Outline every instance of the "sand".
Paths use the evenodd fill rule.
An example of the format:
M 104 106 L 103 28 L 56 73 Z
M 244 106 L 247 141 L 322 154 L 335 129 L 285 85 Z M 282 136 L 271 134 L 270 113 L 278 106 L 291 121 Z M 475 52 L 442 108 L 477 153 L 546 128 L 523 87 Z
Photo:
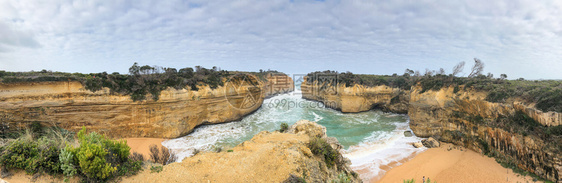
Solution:
M 162 142 L 167 139 L 157 138 L 125 138 L 129 147 L 131 147 L 131 151 L 130 149 L 131 155 L 134 151 L 140 153 L 144 155 L 145 159 L 148 159 L 150 153 L 149 148 L 152 144 L 157 145 L 159 149 L 162 147 Z
M 462 148 L 462 152 L 459 148 L 454 148 L 448 151 L 448 147 L 456 147 L 451 144 L 442 143 L 441 147 L 429 149 L 419 154 L 412 159 L 397 167 L 393 168 L 384 175 L 378 182 L 393 182 L 391 183 L 402 182 L 406 179 L 410 179 L 414 178 L 416 182 L 421 183 L 423 176 L 439 183 L 454 182 L 458 183 L 487 182 L 533 182 L 530 176 L 525 177 L 515 173 L 510 169 L 504 168 L 492 158 L 488 157 L 476 152 Z

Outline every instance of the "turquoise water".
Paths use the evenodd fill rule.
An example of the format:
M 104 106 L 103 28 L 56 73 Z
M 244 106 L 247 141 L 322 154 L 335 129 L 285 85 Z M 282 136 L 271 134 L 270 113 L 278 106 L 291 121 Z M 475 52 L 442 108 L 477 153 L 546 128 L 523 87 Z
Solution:
M 344 155 L 352 160 L 352 168 L 372 170 L 373 175 L 361 174 L 363 180 L 368 180 L 375 175 L 380 173 L 379 166 L 406 158 L 417 151 L 406 143 L 420 140 L 416 137 L 407 138 L 403 137 L 403 131 L 408 130 L 408 116 L 376 111 L 369 111 L 358 113 L 344 113 L 324 107 L 323 103 L 301 99 L 301 94 L 297 91 L 292 93 L 280 95 L 265 100 L 261 108 L 255 112 L 245 117 L 240 121 L 228 123 L 202 126 L 195 129 L 193 133 L 186 136 L 166 141 L 162 144 L 177 153 L 180 159 L 191 156 L 194 150 L 210 150 L 217 146 L 232 147 L 252 138 L 256 134 L 262 131 L 277 131 L 282 123 L 292 124 L 302 119 L 314 121 L 326 127 L 328 136 L 335 137 L 344 147 Z
M 372 141 L 383 138 L 391 132 L 396 129 L 397 125 L 407 125 L 408 120 L 407 116 L 388 113 L 384 113 L 380 111 L 369 111 L 360 113 L 344 114 L 338 111 L 328 108 L 324 108 L 322 103 L 302 99 L 298 93 L 288 93 L 265 100 L 261 108 L 254 113 L 247 116 L 241 121 L 222 124 L 208 125 L 197 128 L 194 132 L 184 137 L 167 141 L 163 144 L 175 150 L 181 150 L 183 157 L 189 156 L 192 150 L 196 148 L 203 150 L 209 149 L 215 146 L 228 146 L 232 147 L 242 142 L 250 139 L 256 134 L 262 131 L 271 131 L 278 130 L 282 123 L 293 124 L 299 120 L 303 119 L 317 122 L 327 128 L 327 136 L 336 137 L 346 150 L 351 146 L 358 145 L 363 142 Z

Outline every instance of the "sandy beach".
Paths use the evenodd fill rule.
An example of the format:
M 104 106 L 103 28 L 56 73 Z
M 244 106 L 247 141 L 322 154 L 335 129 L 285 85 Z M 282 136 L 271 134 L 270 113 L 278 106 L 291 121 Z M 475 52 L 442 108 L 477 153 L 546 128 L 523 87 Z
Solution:
M 454 148 L 449 151 L 448 147 L 456 147 L 451 144 L 442 143 L 440 147 L 429 149 L 419 154 L 412 159 L 397 167 L 393 168 L 389 171 L 378 181 L 372 182 L 390 183 L 403 182 L 403 180 L 414 178 L 416 182 L 422 182 L 423 176 L 439 183 L 454 182 L 460 183 L 487 182 L 533 182 L 532 177 L 528 176 L 524 177 L 515 173 L 510 169 L 504 168 L 492 158 L 486 156 L 476 152 L 462 148 L 462 152 L 459 148 Z
M 136 152 L 140 153 L 144 155 L 145 159 L 149 159 L 149 155 L 150 153 L 149 148 L 152 144 L 157 145 L 159 149 L 162 147 L 162 142 L 167 139 L 157 138 L 126 138 L 123 140 L 126 140 L 128 145 L 131 149 L 130 151 L 131 153 Z

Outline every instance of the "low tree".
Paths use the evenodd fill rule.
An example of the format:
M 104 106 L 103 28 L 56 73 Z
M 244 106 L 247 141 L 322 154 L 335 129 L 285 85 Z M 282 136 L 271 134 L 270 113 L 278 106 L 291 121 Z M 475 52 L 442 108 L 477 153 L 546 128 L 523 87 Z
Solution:
M 470 78 L 471 78 L 481 75 L 481 74 L 483 71 L 484 67 L 484 63 L 480 60 L 478 58 L 474 58 L 475 63 L 474 64 L 471 70 L 471 73 L 467 76 Z
M 456 76 L 464 70 L 464 68 L 465 62 L 463 61 L 461 62 L 460 62 L 456 65 L 453 67 L 452 76 L 454 77 Z
M 505 80 L 507 77 L 507 75 L 505 74 L 501 74 L 500 77 L 501 80 Z

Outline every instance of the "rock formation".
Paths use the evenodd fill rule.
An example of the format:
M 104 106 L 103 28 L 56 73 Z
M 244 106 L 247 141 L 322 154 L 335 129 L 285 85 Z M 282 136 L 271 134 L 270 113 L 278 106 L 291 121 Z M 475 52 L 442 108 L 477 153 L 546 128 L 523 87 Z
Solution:
M 428 148 L 435 148 L 440 146 L 440 143 L 432 137 L 427 138 L 429 139 L 425 139 L 420 142 L 424 145 L 422 146 L 424 146 Z M 416 146 L 415 144 L 414 146 Z
M 526 104 L 515 100 L 511 103 L 493 103 L 485 100 L 487 93 L 482 91 L 474 91 L 469 88 L 465 89 L 461 86 L 459 91 L 455 91 L 453 87 L 442 88 L 437 91 L 426 91 L 422 93 L 420 87 L 412 87 L 411 91 L 406 91 L 386 86 L 366 87 L 358 85 L 347 87 L 341 85 L 333 86 L 316 83 L 308 84 L 304 81 L 302 85 L 303 98 L 324 102 L 327 106 L 343 112 L 359 112 L 379 108 L 383 110 L 398 113 L 403 113 L 407 112 L 410 118 L 410 127 L 416 136 L 423 137 L 434 137 L 441 141 L 457 144 L 490 155 L 524 170 L 531 172 L 552 181 L 562 180 L 562 137 L 549 135 L 544 131 L 529 131 L 535 128 L 544 129 L 562 125 L 562 113 L 541 111 L 533 107 L 533 104 Z M 530 122 L 522 122 L 513 118 L 517 115 L 531 118 Z M 519 123 L 528 123 L 530 124 L 513 125 Z
M 174 138 L 186 135 L 199 125 L 221 123 L 239 120 L 244 116 L 258 109 L 265 97 L 293 90 L 293 85 L 279 82 L 281 80 L 291 82 L 290 77 L 285 75 L 278 75 L 274 76 L 268 76 L 269 80 L 262 82 L 262 93 L 255 103 L 246 108 L 233 107 L 233 104 L 244 102 L 244 96 L 251 92 L 242 87 L 237 90 L 225 87 L 219 87 L 214 89 L 204 86 L 197 91 L 168 89 L 162 92 L 158 101 L 147 100 L 147 101 L 134 102 L 127 96 L 112 94 L 106 89 L 94 93 L 84 89 L 81 83 L 72 81 L 64 82 L 51 82 L 0 84 L 0 118 L 2 130 L 14 130 L 23 128 L 33 122 L 39 122 L 44 125 L 61 127 L 71 131 L 79 131 L 83 126 L 111 137 L 121 138 L 134 137 Z
M 306 80 L 301 84 L 302 98 L 323 102 L 325 106 L 344 112 L 350 112 L 355 113 L 370 110 L 374 108 L 380 108 L 386 111 L 397 113 L 407 113 L 409 96 L 405 91 L 399 89 L 386 86 L 366 87 L 359 85 L 355 85 L 351 87 L 345 87 L 344 85 L 340 84 L 336 86 L 323 86 L 317 82 L 310 84 L 308 84 Z M 331 89 L 327 90 L 323 87 L 328 87 Z
M 290 127 L 287 133 L 263 131 L 254 136 L 251 140 L 244 142 L 234 148 L 220 152 L 202 152 L 192 157 L 185 158 L 182 162 L 165 165 L 161 173 L 152 173 L 145 171 L 136 176 L 125 178 L 122 182 L 135 182 L 139 181 L 146 182 L 281 182 L 293 180 L 304 180 L 308 182 L 329 182 L 343 178 L 348 178 L 352 182 L 362 182 L 354 176 L 358 175 L 349 168 L 349 161 L 340 156 L 341 165 L 328 167 L 323 158 L 312 153 L 308 146 L 309 140 L 313 138 L 326 138 L 326 128 L 310 121 L 302 120 Z M 342 147 L 336 141 L 329 144 L 334 147 Z

